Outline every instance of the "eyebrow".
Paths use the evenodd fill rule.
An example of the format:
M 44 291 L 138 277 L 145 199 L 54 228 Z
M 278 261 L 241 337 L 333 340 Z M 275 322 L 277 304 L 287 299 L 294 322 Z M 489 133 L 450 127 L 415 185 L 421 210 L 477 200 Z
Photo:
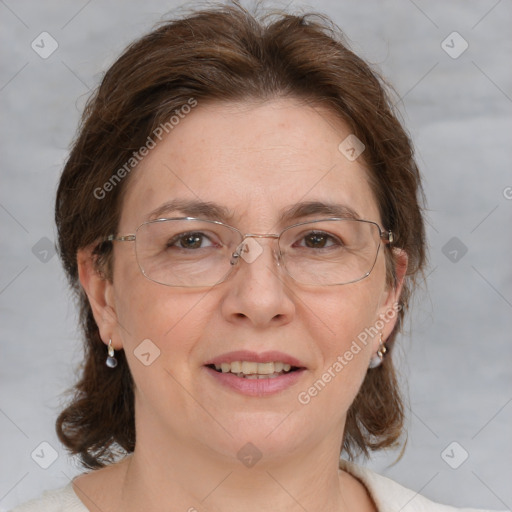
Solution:
M 174 199 L 165 203 L 148 213 L 145 220 L 150 221 L 171 214 L 181 214 L 185 216 L 202 218 L 210 220 L 217 220 L 226 223 L 230 223 L 235 216 L 233 211 L 226 207 L 213 202 L 207 202 L 199 200 L 194 200 Z M 279 218 L 279 223 L 284 223 L 298 220 L 308 217 L 321 215 L 326 217 L 360 219 L 356 211 L 347 205 L 337 203 L 317 201 L 309 201 L 295 204 L 280 211 Z
M 146 220 L 153 220 L 172 213 L 180 213 L 189 217 L 198 217 L 211 220 L 230 221 L 234 215 L 228 208 L 212 202 L 206 202 L 198 200 L 173 199 L 163 204 L 153 210 L 146 216 Z

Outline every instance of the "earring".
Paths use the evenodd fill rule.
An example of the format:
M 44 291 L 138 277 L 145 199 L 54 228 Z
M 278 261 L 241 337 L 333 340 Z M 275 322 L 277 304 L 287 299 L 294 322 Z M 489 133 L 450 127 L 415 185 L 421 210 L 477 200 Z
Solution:
M 380 341 L 378 349 L 376 355 L 374 355 L 370 361 L 369 368 L 372 369 L 377 367 L 382 363 L 384 356 L 388 350 L 383 340 L 382 333 L 380 333 Z
M 110 338 L 108 348 L 108 356 L 106 360 L 106 365 L 110 368 L 115 368 L 118 364 L 117 360 L 114 355 L 114 349 L 112 346 L 112 341 Z

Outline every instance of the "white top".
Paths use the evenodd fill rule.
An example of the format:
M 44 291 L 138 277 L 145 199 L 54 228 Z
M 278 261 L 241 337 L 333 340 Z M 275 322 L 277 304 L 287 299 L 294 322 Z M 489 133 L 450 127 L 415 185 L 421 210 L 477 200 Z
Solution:
M 412 490 L 407 489 L 390 479 L 361 466 L 343 460 L 339 463 L 341 468 L 359 479 L 366 487 L 380 512 L 491 512 L 482 510 L 463 508 L 456 508 L 436 503 L 429 500 Z M 40 498 L 32 500 L 11 510 L 11 512 L 88 512 L 88 510 L 76 495 L 70 482 L 66 487 L 57 490 L 44 492 Z

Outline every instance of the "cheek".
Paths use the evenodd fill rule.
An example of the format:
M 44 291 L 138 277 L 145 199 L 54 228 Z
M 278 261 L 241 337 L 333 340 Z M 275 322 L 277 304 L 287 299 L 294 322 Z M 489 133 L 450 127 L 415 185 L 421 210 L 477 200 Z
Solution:
M 379 305 L 382 299 L 383 285 L 378 284 L 384 281 L 384 271 L 382 277 L 372 273 L 364 280 L 343 286 L 328 294 L 324 292 L 324 296 L 321 302 L 321 317 L 330 334 L 325 340 L 325 349 L 329 351 L 344 351 L 350 346 L 352 341 L 367 329 L 374 325 L 378 317 Z
M 166 361 L 165 365 L 177 366 L 179 360 L 185 358 L 204 331 L 206 321 L 209 316 L 208 300 L 203 300 L 207 292 L 168 287 L 152 282 L 143 276 L 135 260 L 127 257 L 127 261 L 120 263 L 114 274 L 115 304 L 119 328 L 118 333 L 123 342 L 123 347 L 129 360 L 138 355 L 139 347 L 146 339 L 156 346 L 155 352 L 160 351 L 159 362 Z M 146 340 L 146 345 L 151 346 Z
M 129 294 L 125 294 L 119 301 L 118 317 L 124 328 L 123 341 L 132 347 L 144 339 L 148 338 L 158 345 L 162 351 L 181 351 L 189 349 L 194 342 L 204 331 L 204 326 L 209 314 L 206 305 L 201 302 L 202 295 L 178 291 L 149 282 L 145 286 L 138 289 L 134 288 Z
M 372 330 L 378 318 L 377 313 L 383 286 L 384 267 L 372 277 L 373 273 L 364 280 L 343 287 L 329 295 L 324 294 L 319 324 L 326 326 L 322 331 L 329 334 L 314 337 L 317 347 L 321 353 L 321 364 L 314 370 L 308 385 L 298 397 L 299 402 L 305 405 L 311 403 L 320 411 L 335 407 L 340 412 L 347 411 L 356 396 L 368 369 L 368 364 L 372 354 L 374 338 L 376 331 Z
M 194 359 L 194 348 L 204 334 L 209 313 L 208 306 L 201 299 L 204 294 L 193 294 L 166 287 L 143 279 L 148 282 L 138 286 L 134 286 L 119 299 L 119 320 L 123 326 L 122 331 L 123 347 L 134 382 L 140 411 L 149 410 L 159 418 L 162 411 L 194 411 L 194 404 L 182 390 L 192 388 L 196 369 L 191 363 Z M 163 421 L 169 422 L 169 417 Z

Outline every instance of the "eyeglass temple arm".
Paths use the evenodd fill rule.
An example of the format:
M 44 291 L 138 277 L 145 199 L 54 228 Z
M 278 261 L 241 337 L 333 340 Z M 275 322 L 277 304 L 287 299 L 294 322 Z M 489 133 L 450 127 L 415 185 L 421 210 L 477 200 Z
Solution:
M 110 234 L 106 239 L 106 241 L 134 241 L 135 239 L 135 235 L 126 235 L 118 237 L 114 236 L 116 235 Z
M 382 241 L 386 244 L 390 244 L 393 243 L 394 239 L 394 235 L 392 231 L 390 230 L 385 231 L 381 232 L 380 237 Z

